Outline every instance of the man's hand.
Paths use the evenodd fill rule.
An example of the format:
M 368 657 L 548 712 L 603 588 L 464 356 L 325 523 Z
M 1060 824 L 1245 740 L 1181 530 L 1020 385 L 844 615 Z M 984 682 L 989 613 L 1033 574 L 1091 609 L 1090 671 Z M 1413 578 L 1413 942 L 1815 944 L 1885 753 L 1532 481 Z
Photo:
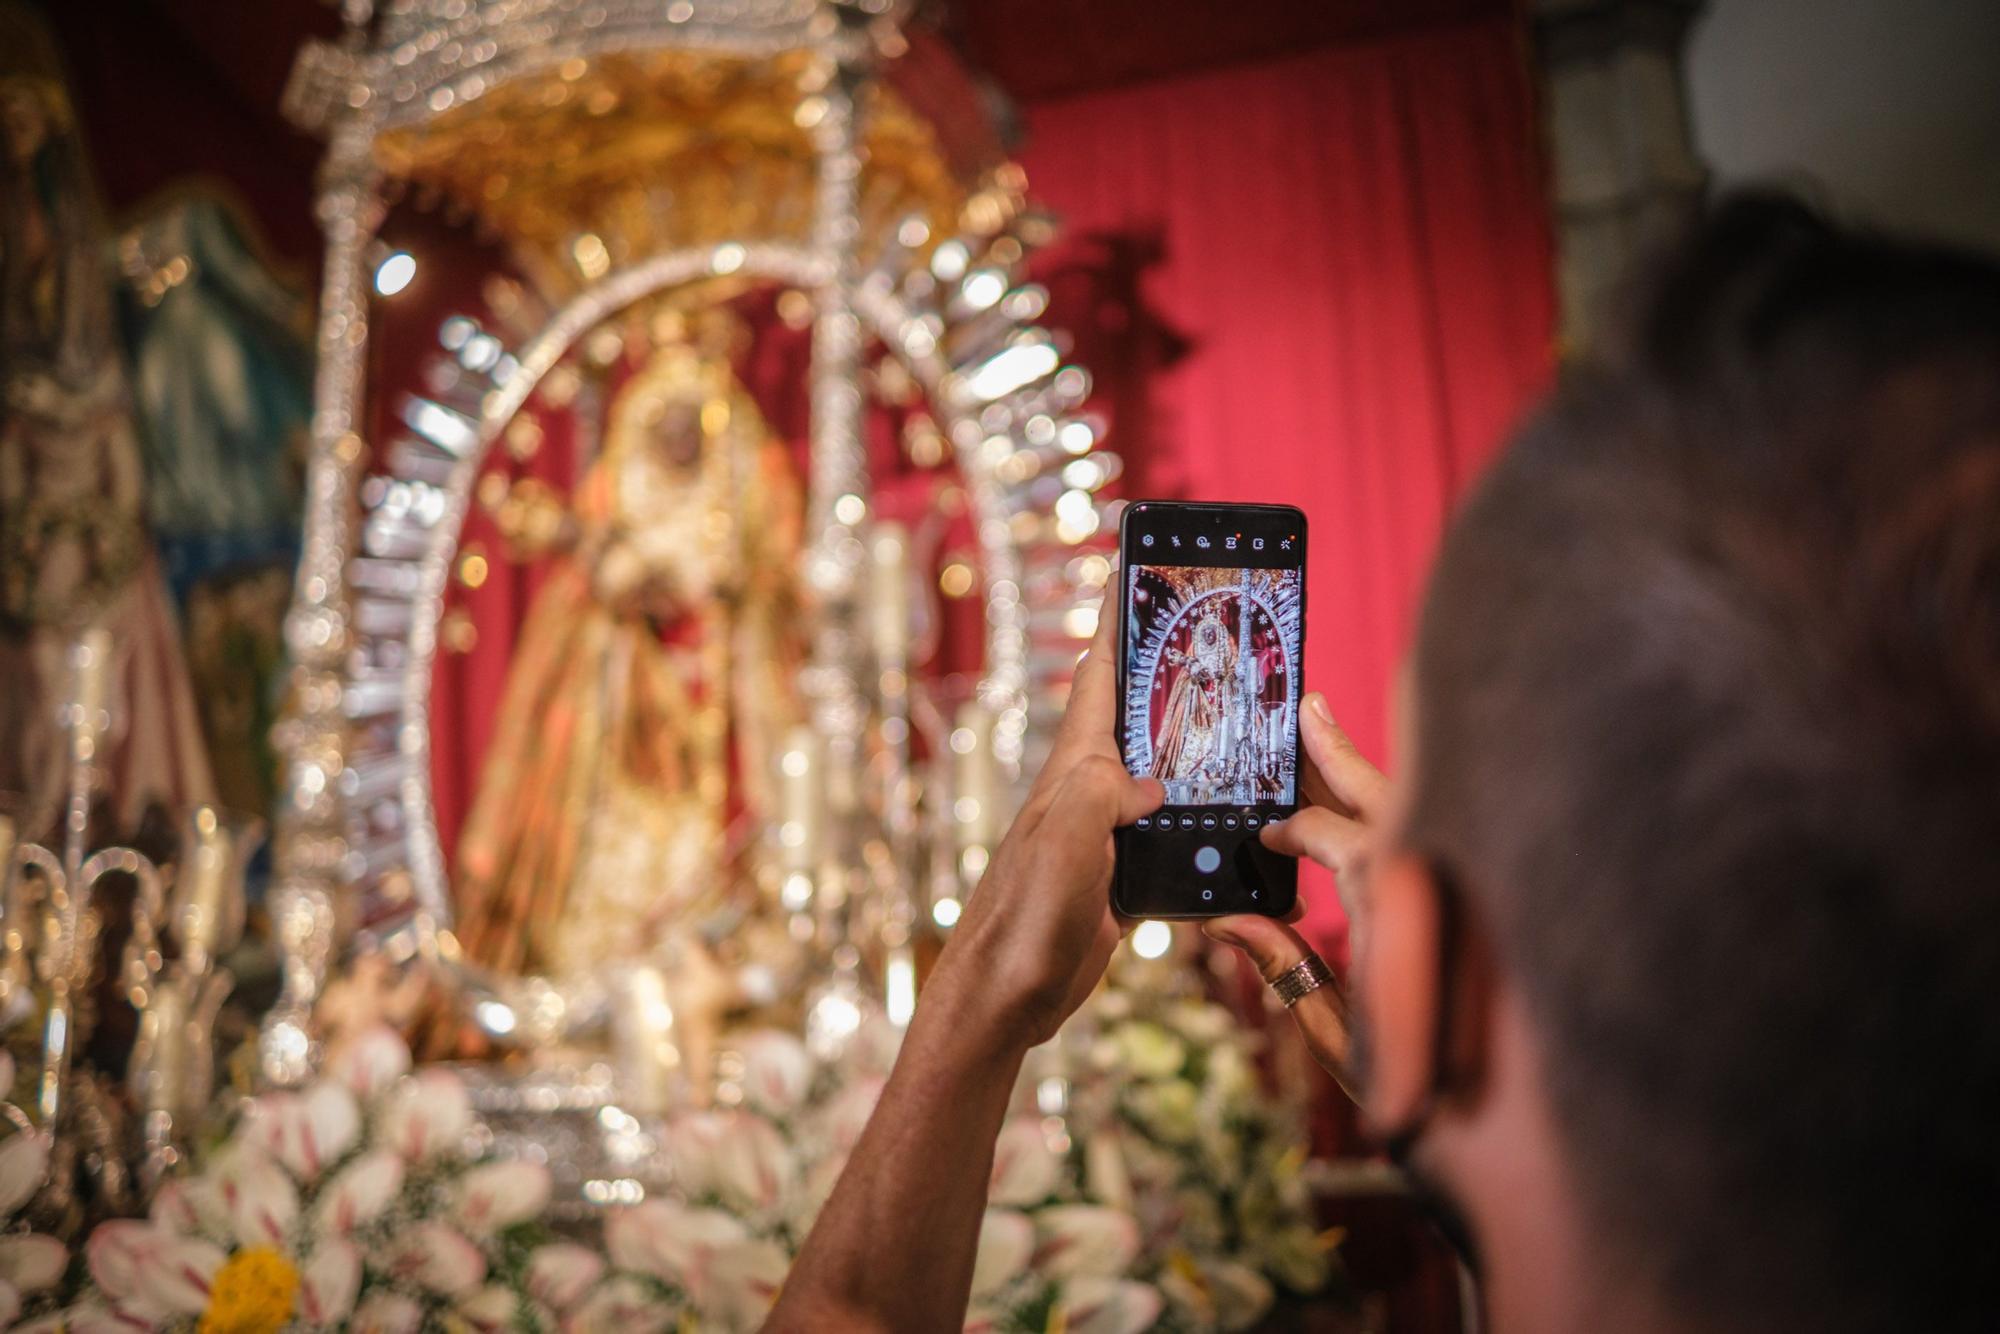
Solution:
M 1102 975 L 1125 925 L 1111 910 L 1109 888 L 1113 865 L 1113 830 L 1157 809 L 1165 797 L 1161 783 L 1129 776 L 1115 741 L 1115 643 L 1119 602 L 1115 580 L 1100 607 L 1096 637 L 1076 671 L 1065 720 L 1028 799 L 997 850 L 931 980 L 931 987 L 953 992 L 975 1022 L 992 1023 L 994 1035 L 1022 1048 L 1046 1040 L 1088 995 Z
M 1379 820 L 1387 786 L 1386 779 L 1359 751 L 1331 715 L 1321 694 L 1306 695 L 1301 713 L 1301 732 L 1307 755 L 1300 786 L 1308 804 L 1288 820 L 1266 827 L 1261 838 L 1271 850 L 1307 858 L 1332 870 L 1350 923 L 1350 953 L 1359 957 L 1367 920 L 1367 874 L 1373 834 L 1370 826 Z M 1213 920 L 1203 928 L 1213 938 L 1240 948 L 1256 964 L 1267 983 L 1293 967 L 1313 951 L 1291 924 L 1299 913 L 1284 921 L 1258 916 L 1232 916 Z M 1315 1058 L 1338 1078 L 1345 1074 L 1352 1038 L 1345 1008 L 1336 989 L 1322 988 L 1301 998 L 1290 1010 Z
M 1100 609 L 1098 635 L 1075 677 L 1069 709 L 1051 754 L 928 981 L 881 1100 L 791 1272 L 766 1331 L 956 1329 L 963 1322 L 996 1138 L 1028 1047 L 1049 1038 L 1096 984 L 1121 933 L 1109 902 L 1113 829 L 1159 807 L 1165 793 L 1158 782 L 1130 778 L 1114 744 L 1114 652 L 1117 605 L 1115 586 Z

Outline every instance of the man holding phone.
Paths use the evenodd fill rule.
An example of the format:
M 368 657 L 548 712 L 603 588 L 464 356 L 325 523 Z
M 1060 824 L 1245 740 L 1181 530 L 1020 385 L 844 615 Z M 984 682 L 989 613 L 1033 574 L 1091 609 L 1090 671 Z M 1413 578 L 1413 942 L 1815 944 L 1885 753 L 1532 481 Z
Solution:
M 1748 199 L 1719 209 L 1668 269 L 1626 349 L 1575 379 L 1495 464 L 1446 537 L 1395 706 L 1400 771 L 1388 781 L 1356 753 L 1315 695 L 1301 707 L 1303 811 L 1259 833 L 1264 847 L 1332 865 L 1353 920 L 1352 1017 L 1301 937 L 1267 916 L 1222 917 L 1206 929 L 1249 953 L 1287 996 L 1314 1053 L 1357 1091 L 1366 1118 L 1437 1201 L 1479 1274 L 1494 1331 L 1986 1330 L 1996 1323 L 1990 1271 L 2000 1256 L 2000 1006 L 2000 354 L 2000 267 L 1984 259 L 1842 231 L 1784 200 Z M 1025 1051 L 1050 1035 L 1098 981 L 1123 926 L 1110 907 L 1115 831 L 1157 811 L 1166 791 L 1120 762 L 1109 607 L 1050 760 L 934 971 L 883 1099 L 787 1282 L 769 1329 L 943 1330 L 961 1323 L 997 1129 Z

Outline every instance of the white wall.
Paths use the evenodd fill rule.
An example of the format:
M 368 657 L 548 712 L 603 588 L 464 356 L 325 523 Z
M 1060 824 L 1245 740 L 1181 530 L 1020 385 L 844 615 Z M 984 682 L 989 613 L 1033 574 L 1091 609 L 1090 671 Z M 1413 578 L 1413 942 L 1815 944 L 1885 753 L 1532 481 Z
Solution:
M 1689 39 L 1686 73 L 1695 146 L 1722 184 L 1774 176 L 1805 185 L 1808 193 L 1850 217 L 2000 249 L 2000 0 L 1710 0 Z

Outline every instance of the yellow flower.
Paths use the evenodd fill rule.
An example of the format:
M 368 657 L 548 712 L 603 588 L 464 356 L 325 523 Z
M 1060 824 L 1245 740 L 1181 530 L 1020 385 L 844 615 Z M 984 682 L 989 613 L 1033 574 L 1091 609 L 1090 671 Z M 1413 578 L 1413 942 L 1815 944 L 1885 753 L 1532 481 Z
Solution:
M 218 1270 L 212 1284 L 209 1303 L 199 1323 L 199 1334 L 274 1334 L 292 1317 L 300 1279 L 294 1265 L 277 1249 L 267 1246 L 251 1246 L 238 1251 Z

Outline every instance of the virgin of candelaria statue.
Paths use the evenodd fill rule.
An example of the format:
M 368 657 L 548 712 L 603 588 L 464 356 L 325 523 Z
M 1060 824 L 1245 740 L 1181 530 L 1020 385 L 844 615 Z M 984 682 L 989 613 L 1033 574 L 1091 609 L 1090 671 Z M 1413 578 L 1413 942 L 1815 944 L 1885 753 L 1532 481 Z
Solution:
M 792 586 L 802 522 L 790 459 L 723 358 L 668 344 L 617 389 L 608 407 L 604 448 L 575 486 L 568 542 L 528 611 L 509 670 L 500 718 L 458 850 L 456 887 L 459 941 L 473 962 L 503 972 L 564 976 L 651 952 L 745 881 L 741 866 L 768 807 L 765 766 L 783 729 L 798 717 L 792 683 L 803 654 Z

